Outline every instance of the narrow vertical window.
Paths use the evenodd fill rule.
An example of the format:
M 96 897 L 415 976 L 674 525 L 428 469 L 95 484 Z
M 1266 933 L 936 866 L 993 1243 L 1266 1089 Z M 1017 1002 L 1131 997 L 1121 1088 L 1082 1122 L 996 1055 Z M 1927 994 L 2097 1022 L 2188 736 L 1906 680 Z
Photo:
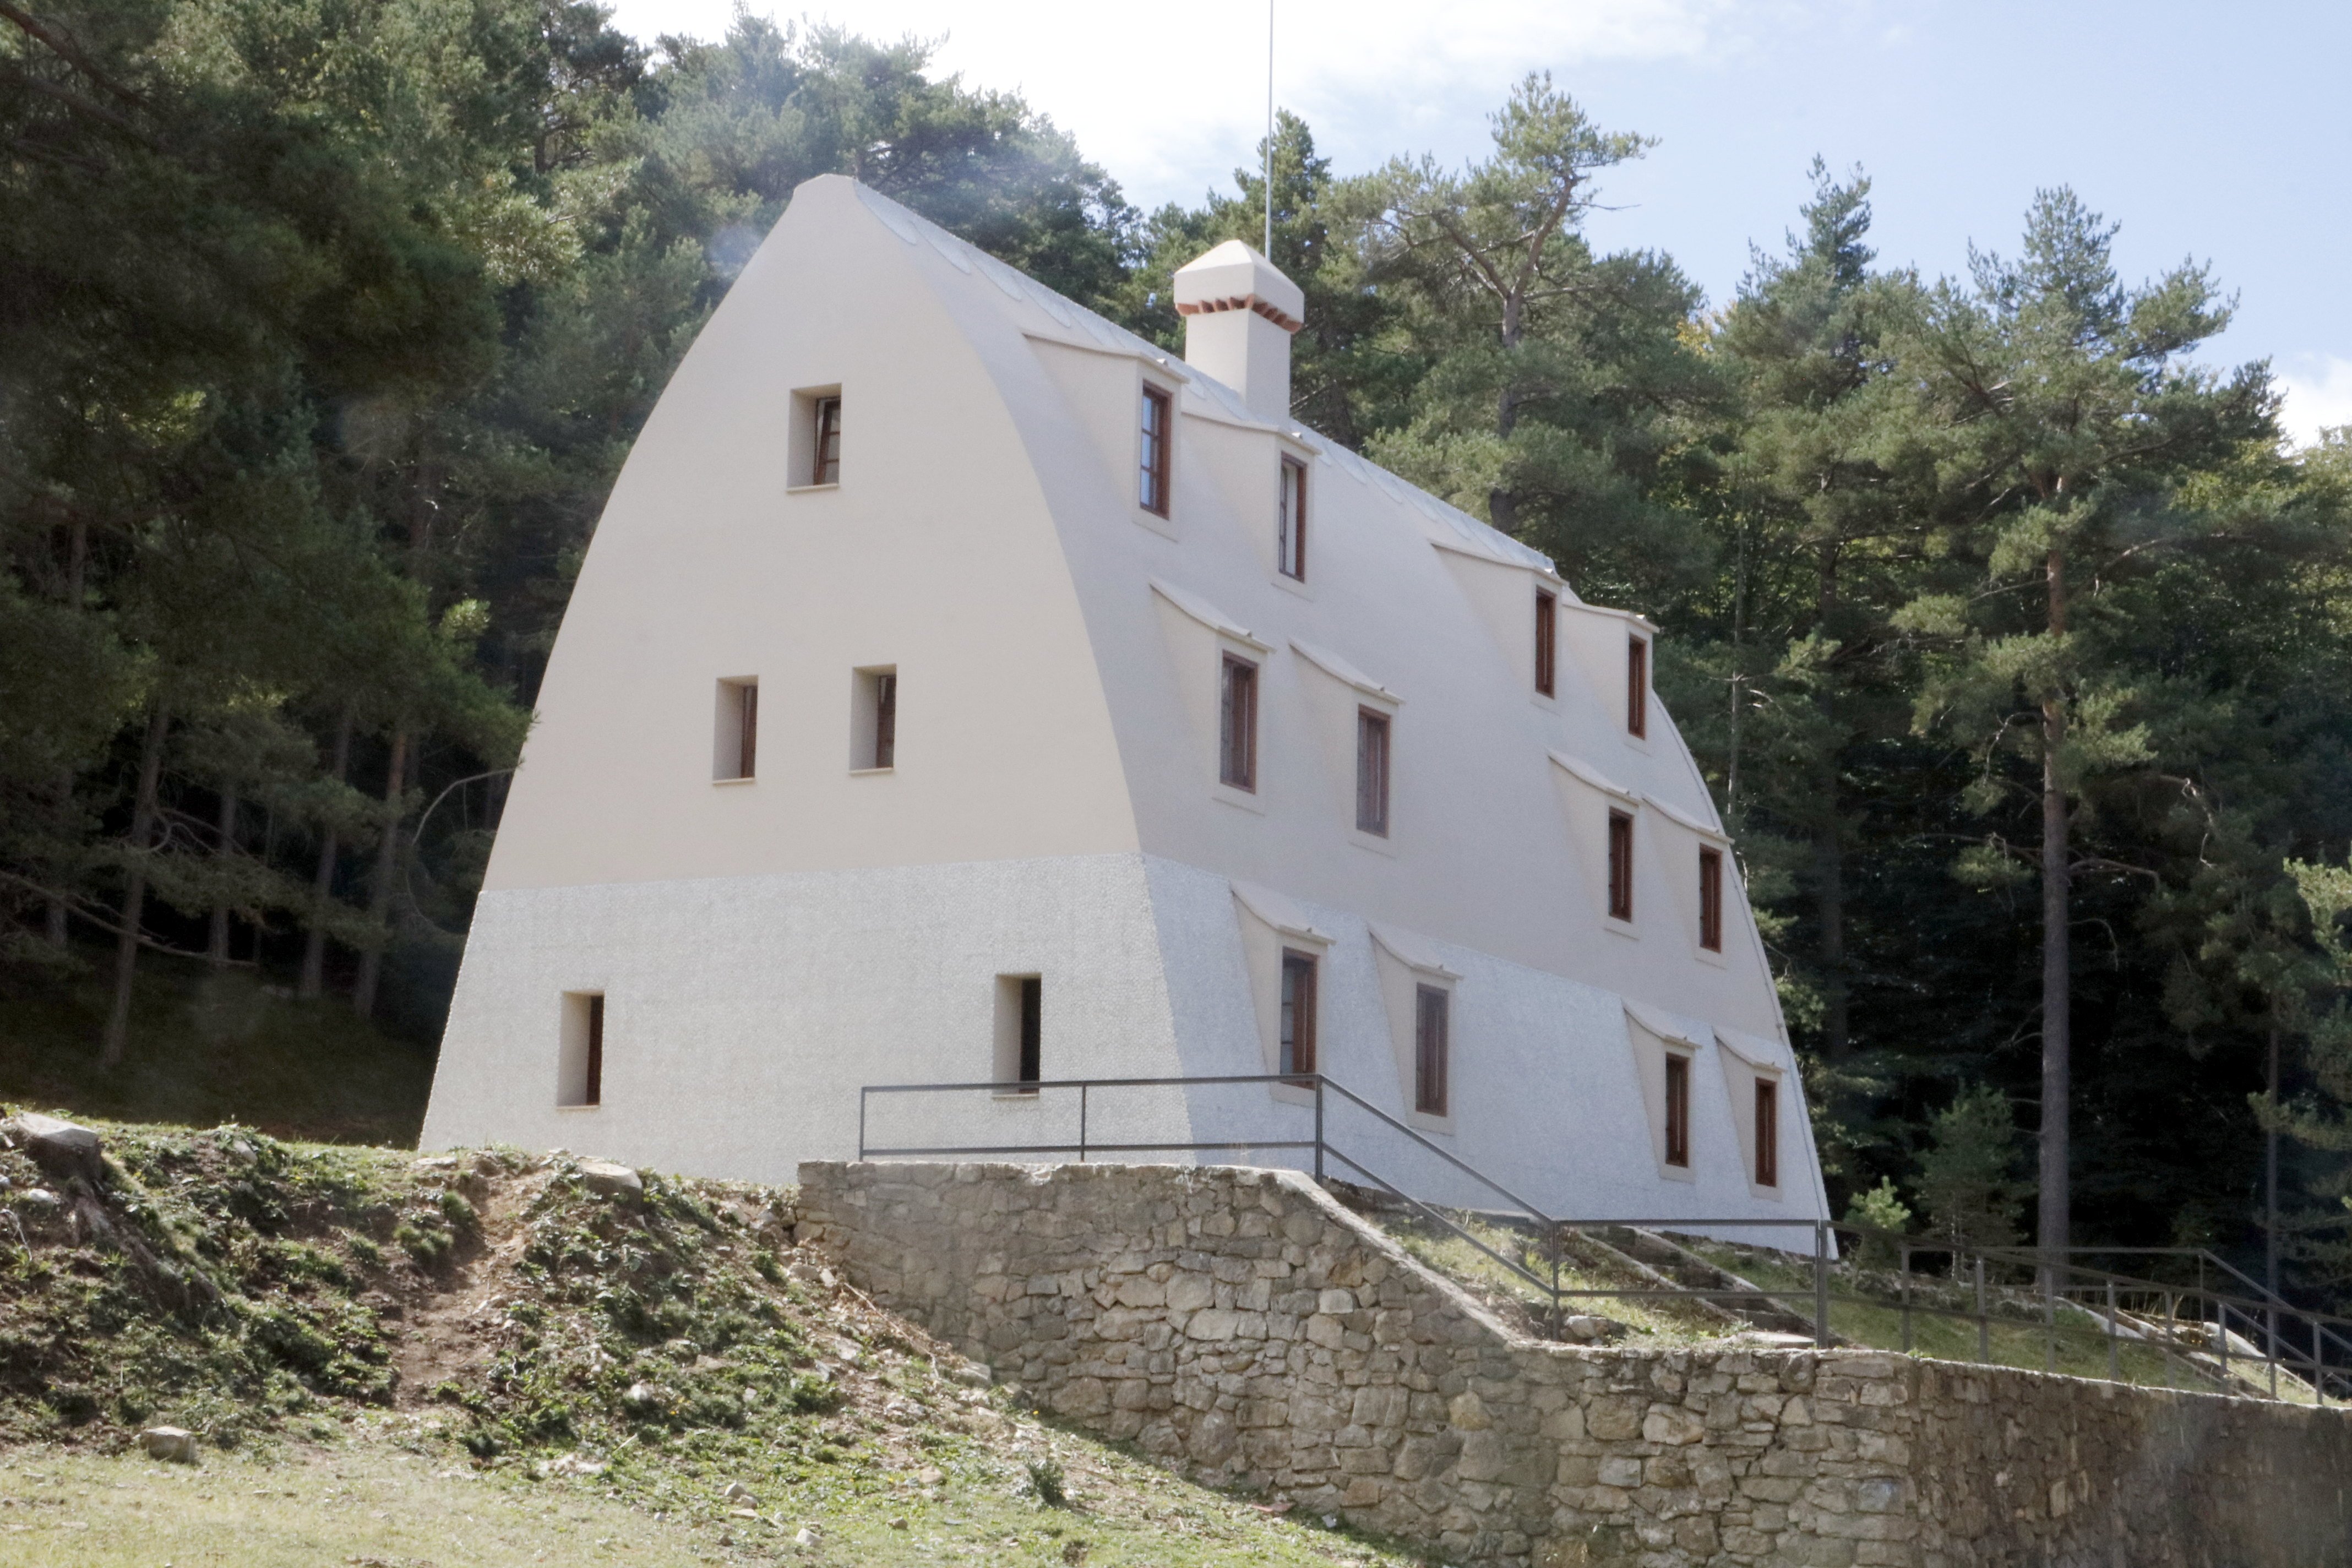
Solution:
M 1703 846 L 1699 850 L 1699 942 L 1703 949 L 1719 952 L 1722 949 L 1723 855 L 1719 849 Z
M 1285 1075 L 1308 1075 L 1317 1072 L 1317 958 L 1309 953 L 1286 948 L 1282 957 L 1279 1055 L 1278 1071 Z
M 1755 1115 L 1756 1184 L 1762 1186 L 1777 1186 L 1777 1157 L 1778 1100 L 1776 1081 L 1759 1078 L 1755 1086 Z
M 1389 831 L 1391 718 L 1370 708 L 1360 708 L 1356 825 L 1359 831 L 1385 837 Z
M 1139 500 L 1143 508 L 1164 518 L 1170 513 L 1170 480 L 1172 400 L 1167 392 L 1148 384 L 1142 389 Z
M 562 994 L 559 1058 L 558 1105 L 572 1108 L 595 1107 L 601 1104 L 605 1005 L 603 993 L 578 992 Z
M 815 426 L 813 470 L 809 482 L 817 486 L 839 483 L 839 457 L 841 397 L 835 395 L 818 398 L 814 408 Z
M 1664 1132 L 1665 1161 L 1669 1165 L 1686 1167 L 1690 1164 L 1689 1140 L 1689 1058 L 1678 1053 L 1669 1052 L 1665 1058 Z
M 1042 1079 L 1042 977 L 1031 976 L 1020 980 L 1020 1002 L 1018 1082 L 1034 1086 Z
M 1638 737 L 1646 736 L 1646 716 L 1649 682 L 1647 640 L 1639 637 L 1629 637 L 1627 658 L 1627 730 L 1630 734 Z
M 1539 589 L 1536 593 L 1534 639 L 1534 683 L 1536 691 L 1541 695 L 1554 696 L 1556 689 L 1557 596 L 1549 591 Z
M 1419 1113 L 1442 1117 L 1448 1114 L 1450 994 L 1441 986 L 1419 985 L 1416 998 L 1415 1109 Z
M 1307 468 L 1302 462 L 1286 456 L 1281 459 L 1280 488 L 1277 525 L 1277 569 L 1286 576 L 1304 582 L 1307 571 Z
M 1629 814 L 1612 810 L 1608 821 L 1608 911 L 1611 918 L 1630 922 L 1633 917 L 1633 821 Z
M 859 772 L 894 770 L 898 679 L 895 666 L 853 670 L 853 696 L 851 769 Z
M 1220 781 L 1227 786 L 1255 793 L 1258 666 L 1229 654 L 1223 660 L 1222 694 L 1220 721 Z
M 717 684 L 716 733 L 712 777 L 720 782 L 750 780 L 756 775 L 758 723 L 758 679 L 751 677 L 719 680 Z
M 758 686 L 755 682 L 743 682 L 737 687 L 739 712 L 738 776 L 746 779 L 755 776 L 757 744 Z

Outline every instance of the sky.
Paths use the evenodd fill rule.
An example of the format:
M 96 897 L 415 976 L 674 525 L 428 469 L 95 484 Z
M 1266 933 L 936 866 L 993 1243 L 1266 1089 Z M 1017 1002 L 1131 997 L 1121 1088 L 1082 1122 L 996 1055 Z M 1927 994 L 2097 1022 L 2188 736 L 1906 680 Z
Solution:
M 1735 291 L 1755 245 L 1779 249 L 1810 188 L 1804 171 L 1814 155 L 1871 176 L 1880 259 L 1933 275 L 1961 272 L 1970 246 L 2010 251 L 2035 190 L 2064 184 L 2120 226 L 2116 256 L 2127 281 L 2196 259 L 2240 299 L 2234 322 L 2204 356 L 2218 364 L 2268 358 L 2286 394 L 2285 425 L 2297 441 L 2352 418 L 2352 157 L 2343 79 L 2352 54 L 2352 5 L 2310 0 L 1275 0 L 1273 50 L 1276 100 L 1305 118 L 1340 174 L 1361 172 L 1404 153 L 1459 164 L 1487 151 L 1487 116 L 1526 72 L 1547 69 L 1604 127 L 1658 138 L 1645 159 L 1608 176 L 1592 235 L 1602 247 L 1664 249 L 1720 304 Z M 1123 6 L 1089 0 L 866 0 L 807 7 L 751 0 L 753 13 L 827 19 L 879 39 L 915 35 L 938 41 L 936 68 L 980 87 L 1016 90 L 1061 126 L 1144 207 L 1198 200 L 1254 156 L 1266 115 L 1267 0 L 1207 0 Z M 718 37 L 733 0 L 609 0 L 620 27 L 648 41 L 664 33 Z

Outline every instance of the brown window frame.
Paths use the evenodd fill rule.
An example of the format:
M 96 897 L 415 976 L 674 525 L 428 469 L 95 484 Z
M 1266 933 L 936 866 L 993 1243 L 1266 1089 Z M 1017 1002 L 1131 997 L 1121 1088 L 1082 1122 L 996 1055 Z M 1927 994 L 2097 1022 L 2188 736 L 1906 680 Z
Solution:
M 1664 1161 L 1668 1165 L 1687 1169 L 1690 1164 L 1690 1113 L 1689 1094 L 1691 1058 L 1683 1053 L 1669 1051 L 1665 1057 L 1664 1131 Z
M 1755 1108 L 1756 1184 L 1767 1187 L 1778 1187 L 1778 1079 L 1759 1078 L 1756 1081 Z
M 1638 635 L 1629 636 L 1627 660 L 1628 683 L 1627 699 L 1627 731 L 1637 739 L 1646 737 L 1649 644 L 1648 639 Z
M 1356 830 L 1371 836 L 1388 837 L 1391 820 L 1391 786 L 1393 728 L 1391 715 L 1371 707 L 1360 705 L 1358 732 L 1359 746 L 1356 809 Z
M 1423 984 L 1416 985 L 1415 1008 L 1415 1068 L 1414 1107 L 1417 1113 L 1442 1118 L 1450 1115 L 1450 990 Z
M 1557 595 L 1549 590 L 1539 589 L 1536 593 L 1535 614 L 1535 654 L 1534 684 L 1537 693 L 1548 697 L 1556 696 L 1557 684 Z
M 1170 484 L 1174 402 L 1171 394 L 1146 382 L 1142 388 L 1139 503 L 1144 510 L 1164 519 L 1170 515 Z
M 877 770 L 895 769 L 895 736 L 898 689 L 898 673 L 895 668 L 874 673 L 874 747 L 871 767 Z
M 601 992 L 587 995 L 587 1035 L 583 1098 L 579 1103 L 584 1106 L 601 1106 L 601 1090 L 603 1075 L 605 997 Z
M 1286 455 L 1281 458 L 1277 520 L 1277 569 L 1280 574 L 1302 584 L 1307 578 L 1307 470 L 1306 463 Z
M 841 418 L 841 396 L 835 394 L 816 398 L 814 413 L 814 433 L 810 484 L 818 486 L 839 483 Z
M 1706 951 L 1720 952 L 1723 947 L 1723 854 L 1720 848 L 1711 846 L 1702 846 L 1698 852 L 1699 890 L 1699 945 Z
M 1612 809 L 1608 813 L 1608 912 L 1612 919 L 1630 922 L 1633 920 L 1633 818 L 1630 813 Z
M 1307 1076 L 1318 1072 L 1318 994 L 1319 987 L 1319 957 L 1314 953 L 1286 947 L 1283 951 L 1279 983 L 1277 1043 L 1277 1071 L 1284 1076 Z
M 1255 662 L 1227 652 L 1221 662 L 1219 736 L 1220 747 L 1219 780 L 1222 784 L 1246 793 L 1255 793 L 1258 698 L 1260 666 Z

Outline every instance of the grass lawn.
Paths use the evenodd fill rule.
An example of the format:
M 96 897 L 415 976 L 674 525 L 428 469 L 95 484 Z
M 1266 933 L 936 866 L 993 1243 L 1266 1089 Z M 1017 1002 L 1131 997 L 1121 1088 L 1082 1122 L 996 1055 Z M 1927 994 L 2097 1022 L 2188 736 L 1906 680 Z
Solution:
M 0 1455 L 0 1563 L 71 1563 L 90 1568 L 309 1568 L 322 1563 L 376 1568 L 510 1568 L 550 1563 L 626 1563 L 637 1567 L 786 1561 L 824 1568 L 969 1561 L 1012 1564 L 1087 1564 L 1093 1568 L 1408 1568 L 1423 1561 L 1197 1489 L 1102 1447 L 1030 1425 L 1025 1438 L 1040 1454 L 1050 1441 L 1068 1473 L 1069 1506 L 1049 1509 L 1027 1495 L 1023 1468 L 977 1454 L 887 1487 L 817 1487 L 760 1500 L 753 1518 L 670 1515 L 611 1497 L 598 1479 L 475 1471 L 446 1454 L 411 1451 L 391 1432 L 243 1454 L 207 1452 L 197 1468 L 36 1446 Z

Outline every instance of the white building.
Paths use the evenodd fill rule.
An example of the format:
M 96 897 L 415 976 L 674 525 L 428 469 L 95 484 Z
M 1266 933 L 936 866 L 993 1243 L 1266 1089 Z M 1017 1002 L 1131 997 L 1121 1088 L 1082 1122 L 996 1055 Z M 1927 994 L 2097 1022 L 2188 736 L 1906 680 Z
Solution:
M 699 1173 L 789 1182 L 800 1159 L 856 1153 L 863 1084 L 1324 1072 L 1554 1214 L 1814 1218 L 1824 1197 L 1773 984 L 1707 790 L 1648 681 L 1650 624 L 1580 602 L 1543 557 L 1289 421 L 1288 358 L 1301 293 L 1251 249 L 1229 242 L 1177 275 L 1188 353 L 1179 362 L 844 177 L 807 183 L 684 361 L 626 462 L 580 574 L 488 868 L 443 1047 L 424 1142 L 565 1146 Z M 1299 1090 L 1262 1084 L 1091 1091 L 1093 1142 L 1283 1142 L 1311 1135 Z M 872 1142 L 1011 1145 L 1072 1141 L 1077 1097 L 1053 1090 L 876 1099 Z M 1332 1141 L 1413 1184 L 1433 1179 L 1428 1157 L 1333 1109 Z

